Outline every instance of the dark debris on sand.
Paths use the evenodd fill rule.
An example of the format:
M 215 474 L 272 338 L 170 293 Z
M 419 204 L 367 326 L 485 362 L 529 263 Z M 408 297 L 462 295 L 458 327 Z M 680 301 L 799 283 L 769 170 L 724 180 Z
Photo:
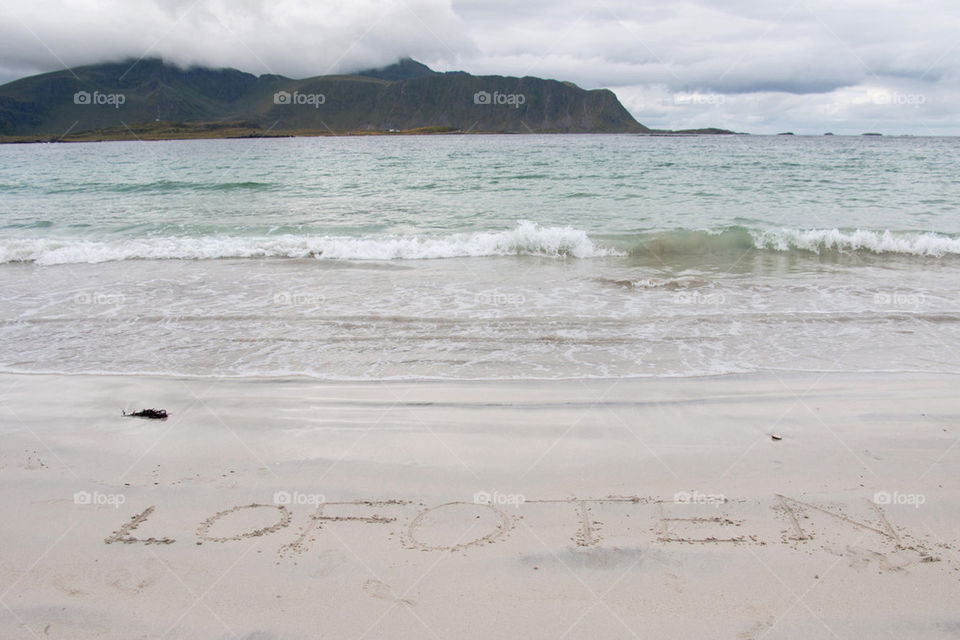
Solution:
M 123 410 L 123 416 L 128 417 L 137 417 L 153 419 L 165 419 L 169 416 L 165 409 L 154 409 L 143 409 L 139 411 L 128 413 Z

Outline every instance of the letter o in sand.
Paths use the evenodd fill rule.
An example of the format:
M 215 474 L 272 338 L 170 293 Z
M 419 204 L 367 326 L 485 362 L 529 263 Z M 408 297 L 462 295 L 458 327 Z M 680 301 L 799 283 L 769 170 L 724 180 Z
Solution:
M 197 531 L 198 538 L 206 541 L 219 542 L 235 541 L 246 538 L 263 536 L 277 531 L 288 526 L 291 520 L 290 512 L 283 505 L 253 504 L 233 507 L 217 513 L 201 523 Z M 277 509 L 280 513 L 280 520 L 270 526 L 241 532 L 232 536 L 218 537 L 209 535 L 210 528 L 219 520 L 233 513 L 243 510 L 263 509 Z
M 469 547 L 493 542 L 505 534 L 512 526 L 511 518 L 499 509 L 489 504 L 478 504 L 463 502 L 450 502 L 423 510 L 412 520 L 408 528 L 408 538 L 415 547 L 426 550 L 455 551 Z

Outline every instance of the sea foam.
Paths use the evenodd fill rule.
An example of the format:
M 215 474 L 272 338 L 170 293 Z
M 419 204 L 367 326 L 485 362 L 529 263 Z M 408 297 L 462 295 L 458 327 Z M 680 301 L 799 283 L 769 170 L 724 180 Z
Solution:
M 950 254 L 960 255 L 960 239 L 940 234 L 908 232 L 904 233 L 883 232 L 864 230 L 844 231 L 837 229 L 812 229 L 806 230 L 784 229 L 752 233 L 755 245 L 759 248 L 780 251 L 800 250 L 818 253 L 825 251 L 854 252 L 868 252 L 878 254 L 900 254 L 922 256 L 940 257 Z
M 183 259 L 188 260 L 273 257 L 365 260 L 428 259 L 517 255 L 587 258 L 617 255 L 617 251 L 597 247 L 584 231 L 568 227 L 544 227 L 530 221 L 521 221 L 512 230 L 438 235 L 349 237 L 345 236 L 303 236 L 289 235 L 248 237 L 220 235 L 197 237 L 169 237 L 135 238 L 112 241 L 58 238 L 13 238 L 0 241 L 0 262 L 32 262 L 45 265 L 76 263 L 93 263 L 139 259 Z
M 237 236 L 233 235 L 140 237 L 116 239 L 13 237 L 0 240 L 0 263 L 29 262 L 45 265 L 133 260 L 197 260 L 231 258 L 311 258 L 337 260 L 413 260 L 514 255 L 580 259 L 632 255 L 674 256 L 716 254 L 741 254 L 747 251 L 795 252 L 803 254 L 846 253 L 867 253 L 879 255 L 932 257 L 960 256 L 960 238 L 929 232 L 905 232 L 827 229 L 751 229 L 732 227 L 719 230 L 686 230 L 656 231 L 626 235 L 605 235 L 603 242 L 593 240 L 586 231 L 568 226 L 558 227 L 543 226 L 529 221 L 520 221 L 513 229 L 470 233 L 366 236 L 292 235 Z

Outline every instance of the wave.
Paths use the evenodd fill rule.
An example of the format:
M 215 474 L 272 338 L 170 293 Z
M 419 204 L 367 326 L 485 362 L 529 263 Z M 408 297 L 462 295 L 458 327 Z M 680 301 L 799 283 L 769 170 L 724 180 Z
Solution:
M 25 238 L 0 240 L 0 262 L 32 262 L 45 265 L 76 263 L 93 263 L 140 259 L 178 259 L 193 260 L 227 258 L 257 258 L 272 257 L 365 260 L 428 259 L 520 255 L 532 256 L 589 258 L 620 254 L 612 249 L 598 248 L 584 231 L 568 227 L 545 227 L 522 220 L 514 229 L 508 231 L 464 233 L 441 236 L 301 236 L 293 235 L 245 237 L 224 236 L 133 238 L 115 241 L 100 241 L 80 239 Z
M 826 252 L 865 252 L 877 254 L 901 254 L 918 256 L 941 257 L 948 255 L 960 255 L 960 238 L 953 236 L 928 232 L 919 233 L 915 232 L 895 233 L 888 231 L 881 232 L 865 230 L 843 231 L 836 229 L 828 229 L 795 230 L 788 229 L 774 231 L 752 232 L 757 248 L 770 249 L 779 251 L 800 250 L 818 254 Z
M 754 251 L 823 255 L 844 254 L 884 254 L 941 258 L 950 255 L 960 256 L 960 237 L 932 232 L 904 232 L 861 230 L 819 229 L 750 229 L 734 225 L 718 231 L 698 230 L 680 230 L 647 233 L 628 239 L 627 253 L 636 256 L 728 255 Z M 622 245 L 623 240 L 613 239 L 613 245 Z
M 134 193 L 164 193 L 182 191 L 222 191 L 245 190 L 269 190 L 277 188 L 277 184 L 252 181 L 232 182 L 193 182 L 162 180 L 152 182 L 127 184 L 105 183 L 95 183 L 72 187 L 51 189 L 46 193 L 55 194 L 86 192 Z
M 586 231 L 570 227 L 548 227 L 522 220 L 511 230 L 437 235 L 322 236 L 316 235 L 239 236 L 225 235 L 146 237 L 106 240 L 75 238 L 0 238 L 0 263 L 31 262 L 43 265 L 161 259 L 200 260 L 226 258 L 311 258 L 335 260 L 409 260 L 501 256 L 530 256 L 583 259 L 615 256 L 656 257 L 664 262 L 680 260 L 687 256 L 727 256 L 755 252 L 794 253 L 805 255 L 879 255 L 936 258 L 960 256 L 960 237 L 939 233 L 825 229 L 751 229 L 733 226 L 718 231 L 678 230 L 630 234 L 589 236 Z

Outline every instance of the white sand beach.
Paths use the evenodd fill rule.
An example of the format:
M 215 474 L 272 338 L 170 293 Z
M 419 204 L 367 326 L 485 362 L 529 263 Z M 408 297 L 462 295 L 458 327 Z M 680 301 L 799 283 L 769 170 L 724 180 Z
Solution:
M 892 374 L 774 374 L 696 378 L 533 382 L 337 383 L 303 379 L 201 379 L 6 374 L 0 377 L 0 506 L 0 636 L 7 638 L 903 638 L 948 638 L 960 635 L 960 402 L 957 376 Z M 167 408 L 166 421 L 121 417 L 121 409 Z

